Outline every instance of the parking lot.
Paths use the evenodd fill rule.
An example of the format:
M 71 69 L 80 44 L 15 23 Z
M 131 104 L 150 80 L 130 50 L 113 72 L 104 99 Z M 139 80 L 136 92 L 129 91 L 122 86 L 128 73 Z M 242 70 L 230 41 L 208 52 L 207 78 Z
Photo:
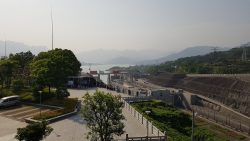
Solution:
M 12 119 L 20 121 L 24 121 L 25 118 L 28 118 L 38 114 L 40 114 L 40 107 L 28 105 L 19 105 L 21 106 L 17 106 L 6 108 L 1 108 L 0 111 L 0 116 L 1 116 Z M 41 112 L 43 112 L 41 113 L 49 111 L 52 109 L 45 108 L 41 108 Z

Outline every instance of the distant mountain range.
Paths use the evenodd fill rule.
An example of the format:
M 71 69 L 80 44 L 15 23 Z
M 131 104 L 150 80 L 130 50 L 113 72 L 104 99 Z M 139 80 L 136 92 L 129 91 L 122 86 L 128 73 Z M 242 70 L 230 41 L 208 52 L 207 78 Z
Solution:
M 212 52 L 215 47 L 217 51 L 225 51 L 230 49 L 231 48 L 227 48 L 208 46 L 195 46 L 197 47 L 193 47 L 187 48 L 179 52 L 170 54 L 169 55 L 163 51 L 148 50 L 140 51 L 127 50 L 123 51 L 111 50 L 103 50 L 103 49 L 86 52 L 83 52 L 79 54 L 76 54 L 79 60 L 90 63 L 109 64 L 123 64 L 140 65 L 144 65 L 159 64 L 164 62 L 169 61 L 175 60 L 179 58 L 188 57 L 207 54 L 208 53 Z M 155 57 L 157 56 L 164 56 L 162 57 Z
M 215 48 L 216 48 L 217 51 L 226 51 L 230 49 L 230 48 L 214 47 L 212 46 L 197 46 L 195 47 L 190 47 L 183 50 L 177 53 L 174 53 L 164 57 L 162 57 L 158 59 L 152 60 L 148 60 L 140 62 L 137 64 L 142 64 L 146 65 L 157 64 L 163 63 L 167 61 L 173 61 L 180 58 L 195 56 L 200 55 L 204 55 L 214 51 Z
M 84 62 L 94 64 L 135 64 L 146 59 L 156 59 L 158 55 L 159 56 L 163 56 L 167 54 L 166 53 L 160 50 L 150 49 L 146 49 L 141 51 L 135 50 L 113 50 L 99 49 L 95 49 L 97 50 L 88 51 L 84 52 L 76 53 L 77 58 L 82 62 Z
M 113 50 L 99 49 L 85 52 L 75 53 L 78 59 L 79 60 L 84 63 L 99 64 L 119 64 L 142 65 L 159 64 L 164 62 L 169 61 L 175 60 L 179 58 L 194 56 L 199 55 L 203 55 L 212 52 L 214 47 L 210 46 L 196 46 L 198 47 L 193 47 L 187 48 L 179 52 L 175 53 L 173 53 L 165 51 L 158 49 L 133 50 Z M 11 41 L 7 41 L 6 43 L 7 49 L 7 56 L 11 53 L 15 54 L 14 53 L 30 51 L 34 54 L 37 54 L 42 51 L 46 51 L 48 49 L 44 46 L 32 46 L 24 44 L 25 43 Z M 5 47 L 5 43 L 4 41 L 0 41 L 0 57 L 4 56 L 5 52 L 4 45 Z M 228 48 L 216 47 L 218 51 L 225 51 L 230 49 Z M 163 57 L 158 57 L 161 56 Z
M 46 51 L 48 49 L 44 46 L 30 46 L 20 42 L 6 41 L 6 53 L 8 56 L 11 52 L 13 54 L 21 52 L 25 52 L 30 51 L 34 54 L 37 54 L 42 51 Z M 5 43 L 4 41 L 0 41 L 0 57 L 5 55 Z

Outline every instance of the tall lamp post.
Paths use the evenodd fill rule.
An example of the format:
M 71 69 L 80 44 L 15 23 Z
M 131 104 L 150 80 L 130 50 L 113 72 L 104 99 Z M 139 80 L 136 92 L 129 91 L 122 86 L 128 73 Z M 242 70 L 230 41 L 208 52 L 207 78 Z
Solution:
M 42 91 L 38 91 L 40 95 L 40 119 L 41 117 L 41 109 L 42 97 Z
M 195 121 L 195 117 L 197 114 L 194 110 L 193 108 L 192 110 L 192 131 L 191 140 L 194 141 L 194 127 Z
M 147 121 L 147 126 L 146 124 L 147 128 L 147 139 L 149 135 L 148 124 L 148 118 Z M 148 116 L 151 112 L 152 111 L 145 111 L 145 112 Z

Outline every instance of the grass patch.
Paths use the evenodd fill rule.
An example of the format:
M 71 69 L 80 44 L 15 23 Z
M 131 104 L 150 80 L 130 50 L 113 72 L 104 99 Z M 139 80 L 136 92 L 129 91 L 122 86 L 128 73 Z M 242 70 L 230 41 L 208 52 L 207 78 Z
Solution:
M 52 99 L 46 100 L 43 104 L 55 106 L 62 107 L 64 108 L 62 109 L 51 111 L 47 111 L 49 112 L 42 113 L 41 117 L 40 114 L 34 116 L 33 119 L 38 120 L 47 119 L 62 115 L 68 113 L 72 112 L 74 111 L 77 104 L 78 100 L 77 98 L 70 98 L 58 99 L 54 98 Z
M 191 140 L 192 124 L 191 116 L 189 114 L 185 113 L 180 110 L 173 107 L 165 103 L 158 101 L 151 101 L 147 102 L 144 102 L 132 103 L 132 106 L 136 109 L 151 121 L 153 121 L 154 125 L 158 127 L 161 131 L 166 131 L 169 141 L 189 141 Z M 239 135 L 236 133 L 215 125 L 212 125 L 201 119 L 197 118 L 195 120 L 195 125 L 194 136 L 195 140 L 204 141 L 228 141 L 229 137 L 228 138 L 229 134 L 230 136 L 231 141 L 232 139 L 236 141 L 245 139 L 244 136 Z M 151 111 L 150 115 L 145 114 L 145 111 Z

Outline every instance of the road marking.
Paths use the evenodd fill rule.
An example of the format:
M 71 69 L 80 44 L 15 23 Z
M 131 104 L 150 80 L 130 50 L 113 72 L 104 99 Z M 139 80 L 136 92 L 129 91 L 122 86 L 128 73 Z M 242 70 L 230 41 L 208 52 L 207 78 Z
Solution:
M 40 113 L 40 111 L 38 112 L 33 113 L 23 116 L 16 118 L 19 120 L 20 120 L 31 117 Z M 47 110 L 42 110 L 41 114 L 42 113 L 44 113 L 50 111 L 50 109 L 45 109 Z
M 1 111 L 0 112 L 1 115 L 5 115 L 14 113 L 24 110 L 28 109 L 32 109 L 34 107 L 28 106 L 23 106 L 25 107 L 20 107 L 19 109 L 19 107 L 14 109 Z
M 18 116 L 16 117 L 20 116 L 18 115 L 29 114 L 29 112 L 37 111 L 40 109 L 38 108 L 32 108 L 32 109 L 18 112 L 18 113 L 7 115 L 9 117 L 15 117 Z

